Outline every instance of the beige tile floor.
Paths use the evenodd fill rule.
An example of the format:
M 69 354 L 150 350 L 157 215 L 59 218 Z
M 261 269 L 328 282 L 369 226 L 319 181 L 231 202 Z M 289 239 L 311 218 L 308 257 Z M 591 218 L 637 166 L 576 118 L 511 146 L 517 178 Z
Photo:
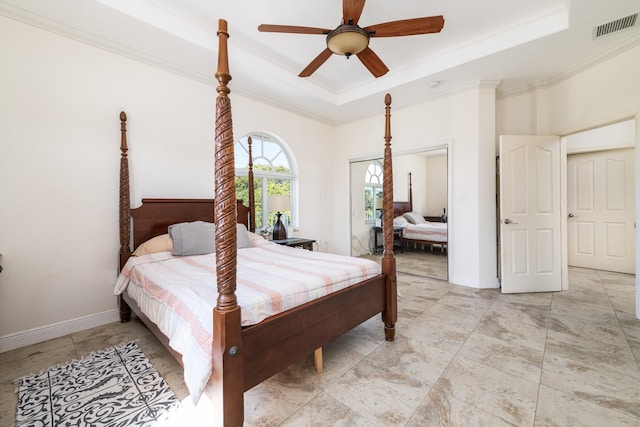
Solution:
M 415 248 L 411 247 L 405 248 L 403 252 L 396 251 L 396 264 L 398 272 L 444 280 L 448 279 L 448 257 L 447 252 L 437 248 L 432 249 L 428 246 L 424 248 L 419 247 Z M 379 253 L 362 255 L 363 258 L 367 258 L 379 262 L 382 257 L 382 253 L 378 252 Z
M 324 348 L 325 373 L 315 374 L 312 355 L 245 393 L 246 426 L 430 426 L 609 426 L 640 425 L 640 321 L 634 318 L 635 276 L 583 269 L 570 269 L 570 291 L 560 293 L 503 295 L 496 290 L 475 290 L 424 277 L 398 274 L 400 300 L 396 342 L 385 343 L 379 318 L 371 319 Z M 127 340 L 138 339 L 140 346 L 184 403 L 184 409 L 173 417 L 180 426 L 190 414 L 189 398 L 181 378 L 182 369 L 139 322 L 133 321 L 127 324 L 115 323 L 35 345 L 0 354 L 0 426 L 14 424 L 16 398 L 13 379 Z

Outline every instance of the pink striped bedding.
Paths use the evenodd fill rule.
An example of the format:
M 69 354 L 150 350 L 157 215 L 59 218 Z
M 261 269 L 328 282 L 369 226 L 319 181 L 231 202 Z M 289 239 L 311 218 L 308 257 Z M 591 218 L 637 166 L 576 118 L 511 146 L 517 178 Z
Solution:
M 413 224 L 407 223 L 404 225 L 403 238 L 407 239 L 447 243 L 447 223 L 433 222 L 427 222 L 420 224 Z
M 145 313 L 170 340 L 170 346 L 183 355 L 185 382 L 191 394 L 193 401 L 197 402 L 211 373 L 212 311 L 216 303 L 217 289 L 215 270 L 215 254 L 183 257 L 173 257 L 170 252 L 161 252 L 137 257 L 131 257 L 123 269 L 116 283 L 115 295 L 127 291 Z M 380 265 L 370 260 L 310 251 L 278 245 L 267 240 L 253 241 L 254 247 L 238 250 L 237 285 L 236 293 L 241 311 L 241 321 L 244 326 L 258 323 L 268 317 L 375 276 L 381 273 Z

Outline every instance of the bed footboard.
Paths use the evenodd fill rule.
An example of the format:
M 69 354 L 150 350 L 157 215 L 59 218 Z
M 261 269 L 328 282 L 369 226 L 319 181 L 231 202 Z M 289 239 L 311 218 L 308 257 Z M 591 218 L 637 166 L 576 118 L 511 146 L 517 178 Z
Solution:
M 244 348 L 244 389 L 248 390 L 278 372 L 340 336 L 377 314 L 385 311 L 386 305 L 387 286 L 391 283 L 386 275 L 381 275 L 269 318 L 258 324 L 244 328 L 242 332 Z

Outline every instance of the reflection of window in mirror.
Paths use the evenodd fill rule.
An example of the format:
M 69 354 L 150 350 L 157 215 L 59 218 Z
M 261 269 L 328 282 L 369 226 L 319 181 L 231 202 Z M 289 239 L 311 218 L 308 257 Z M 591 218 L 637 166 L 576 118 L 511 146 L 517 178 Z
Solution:
M 370 163 L 365 173 L 364 200 L 365 205 L 364 208 L 364 219 L 365 223 L 375 223 L 376 227 L 380 225 L 380 219 L 382 203 L 383 164 L 378 160 L 373 160 Z

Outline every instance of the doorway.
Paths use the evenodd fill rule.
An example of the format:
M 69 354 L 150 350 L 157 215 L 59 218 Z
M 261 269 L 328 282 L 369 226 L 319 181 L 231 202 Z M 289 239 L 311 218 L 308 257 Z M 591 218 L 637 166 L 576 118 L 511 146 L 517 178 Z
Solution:
M 560 291 L 562 286 L 561 263 L 561 215 L 560 172 L 561 168 L 560 153 L 560 139 L 555 136 L 502 135 L 499 140 L 500 178 L 499 198 L 500 268 L 502 293 L 544 292 Z
M 629 149 L 633 152 L 636 145 L 635 120 L 634 119 L 570 135 L 562 138 L 560 143 L 562 172 L 559 180 L 555 180 L 553 185 L 562 188 L 563 194 L 560 208 L 562 235 L 561 261 L 562 269 L 562 290 L 568 289 L 567 277 L 568 273 L 568 229 L 572 220 L 569 216 L 572 212 L 568 211 L 567 196 L 568 182 L 567 177 L 568 155 L 580 153 L 589 153 L 608 150 Z M 504 247 L 504 220 L 509 219 L 507 226 L 512 227 L 512 218 L 503 217 L 502 212 L 499 216 L 500 226 L 500 277 L 504 293 L 505 284 Z M 622 168 L 604 168 L 609 171 L 604 173 L 605 178 L 598 178 L 599 180 L 616 179 L 619 183 L 628 172 L 620 173 L 628 165 Z M 612 238 L 621 233 L 621 225 L 610 222 L 609 225 Z M 626 238 L 635 239 L 635 224 L 629 224 L 625 230 Z M 633 202 L 623 202 L 631 210 L 630 215 L 635 219 L 635 207 Z M 632 186 L 635 181 L 634 171 L 630 171 L 631 183 L 626 185 Z M 616 203 L 620 207 L 620 194 L 613 193 L 617 199 Z M 610 253 L 619 254 L 622 249 L 611 249 Z M 501 176 L 504 172 L 502 166 L 498 169 Z M 545 150 L 540 150 L 537 155 L 543 155 Z M 630 188 L 631 193 L 635 195 L 635 188 Z M 612 166 L 619 161 L 615 160 L 608 166 Z M 612 269 L 606 265 L 604 269 Z M 500 175 L 500 182 L 504 181 Z M 538 194 L 545 194 L 545 192 L 538 192 Z M 631 257 L 635 261 L 635 254 Z M 624 249 L 628 252 L 633 249 Z M 551 260 L 557 260 L 555 256 Z M 502 203 L 499 210 L 503 208 Z M 634 158 L 635 153 L 630 157 Z
M 448 215 L 448 146 L 439 146 L 433 148 L 393 155 L 394 202 L 408 202 L 412 191 L 413 210 L 432 221 L 438 221 L 440 226 L 446 227 L 446 219 Z M 351 239 L 351 255 L 365 257 L 377 260 L 381 257 L 381 251 L 376 246 L 376 240 L 380 243 L 380 212 L 377 208 L 375 201 L 381 197 L 381 184 L 379 193 L 375 184 L 381 179 L 374 174 L 376 161 L 381 163 L 381 158 L 369 158 L 350 161 Z M 397 245 L 394 251 L 396 258 L 396 267 L 398 272 L 443 280 L 448 280 L 449 257 L 447 245 L 415 242 L 409 244 L 404 243 L 401 250 Z
M 635 274 L 635 163 L 634 132 L 635 122 L 632 120 L 572 135 L 567 138 L 567 265 L 577 267 L 585 267 L 631 274 Z

